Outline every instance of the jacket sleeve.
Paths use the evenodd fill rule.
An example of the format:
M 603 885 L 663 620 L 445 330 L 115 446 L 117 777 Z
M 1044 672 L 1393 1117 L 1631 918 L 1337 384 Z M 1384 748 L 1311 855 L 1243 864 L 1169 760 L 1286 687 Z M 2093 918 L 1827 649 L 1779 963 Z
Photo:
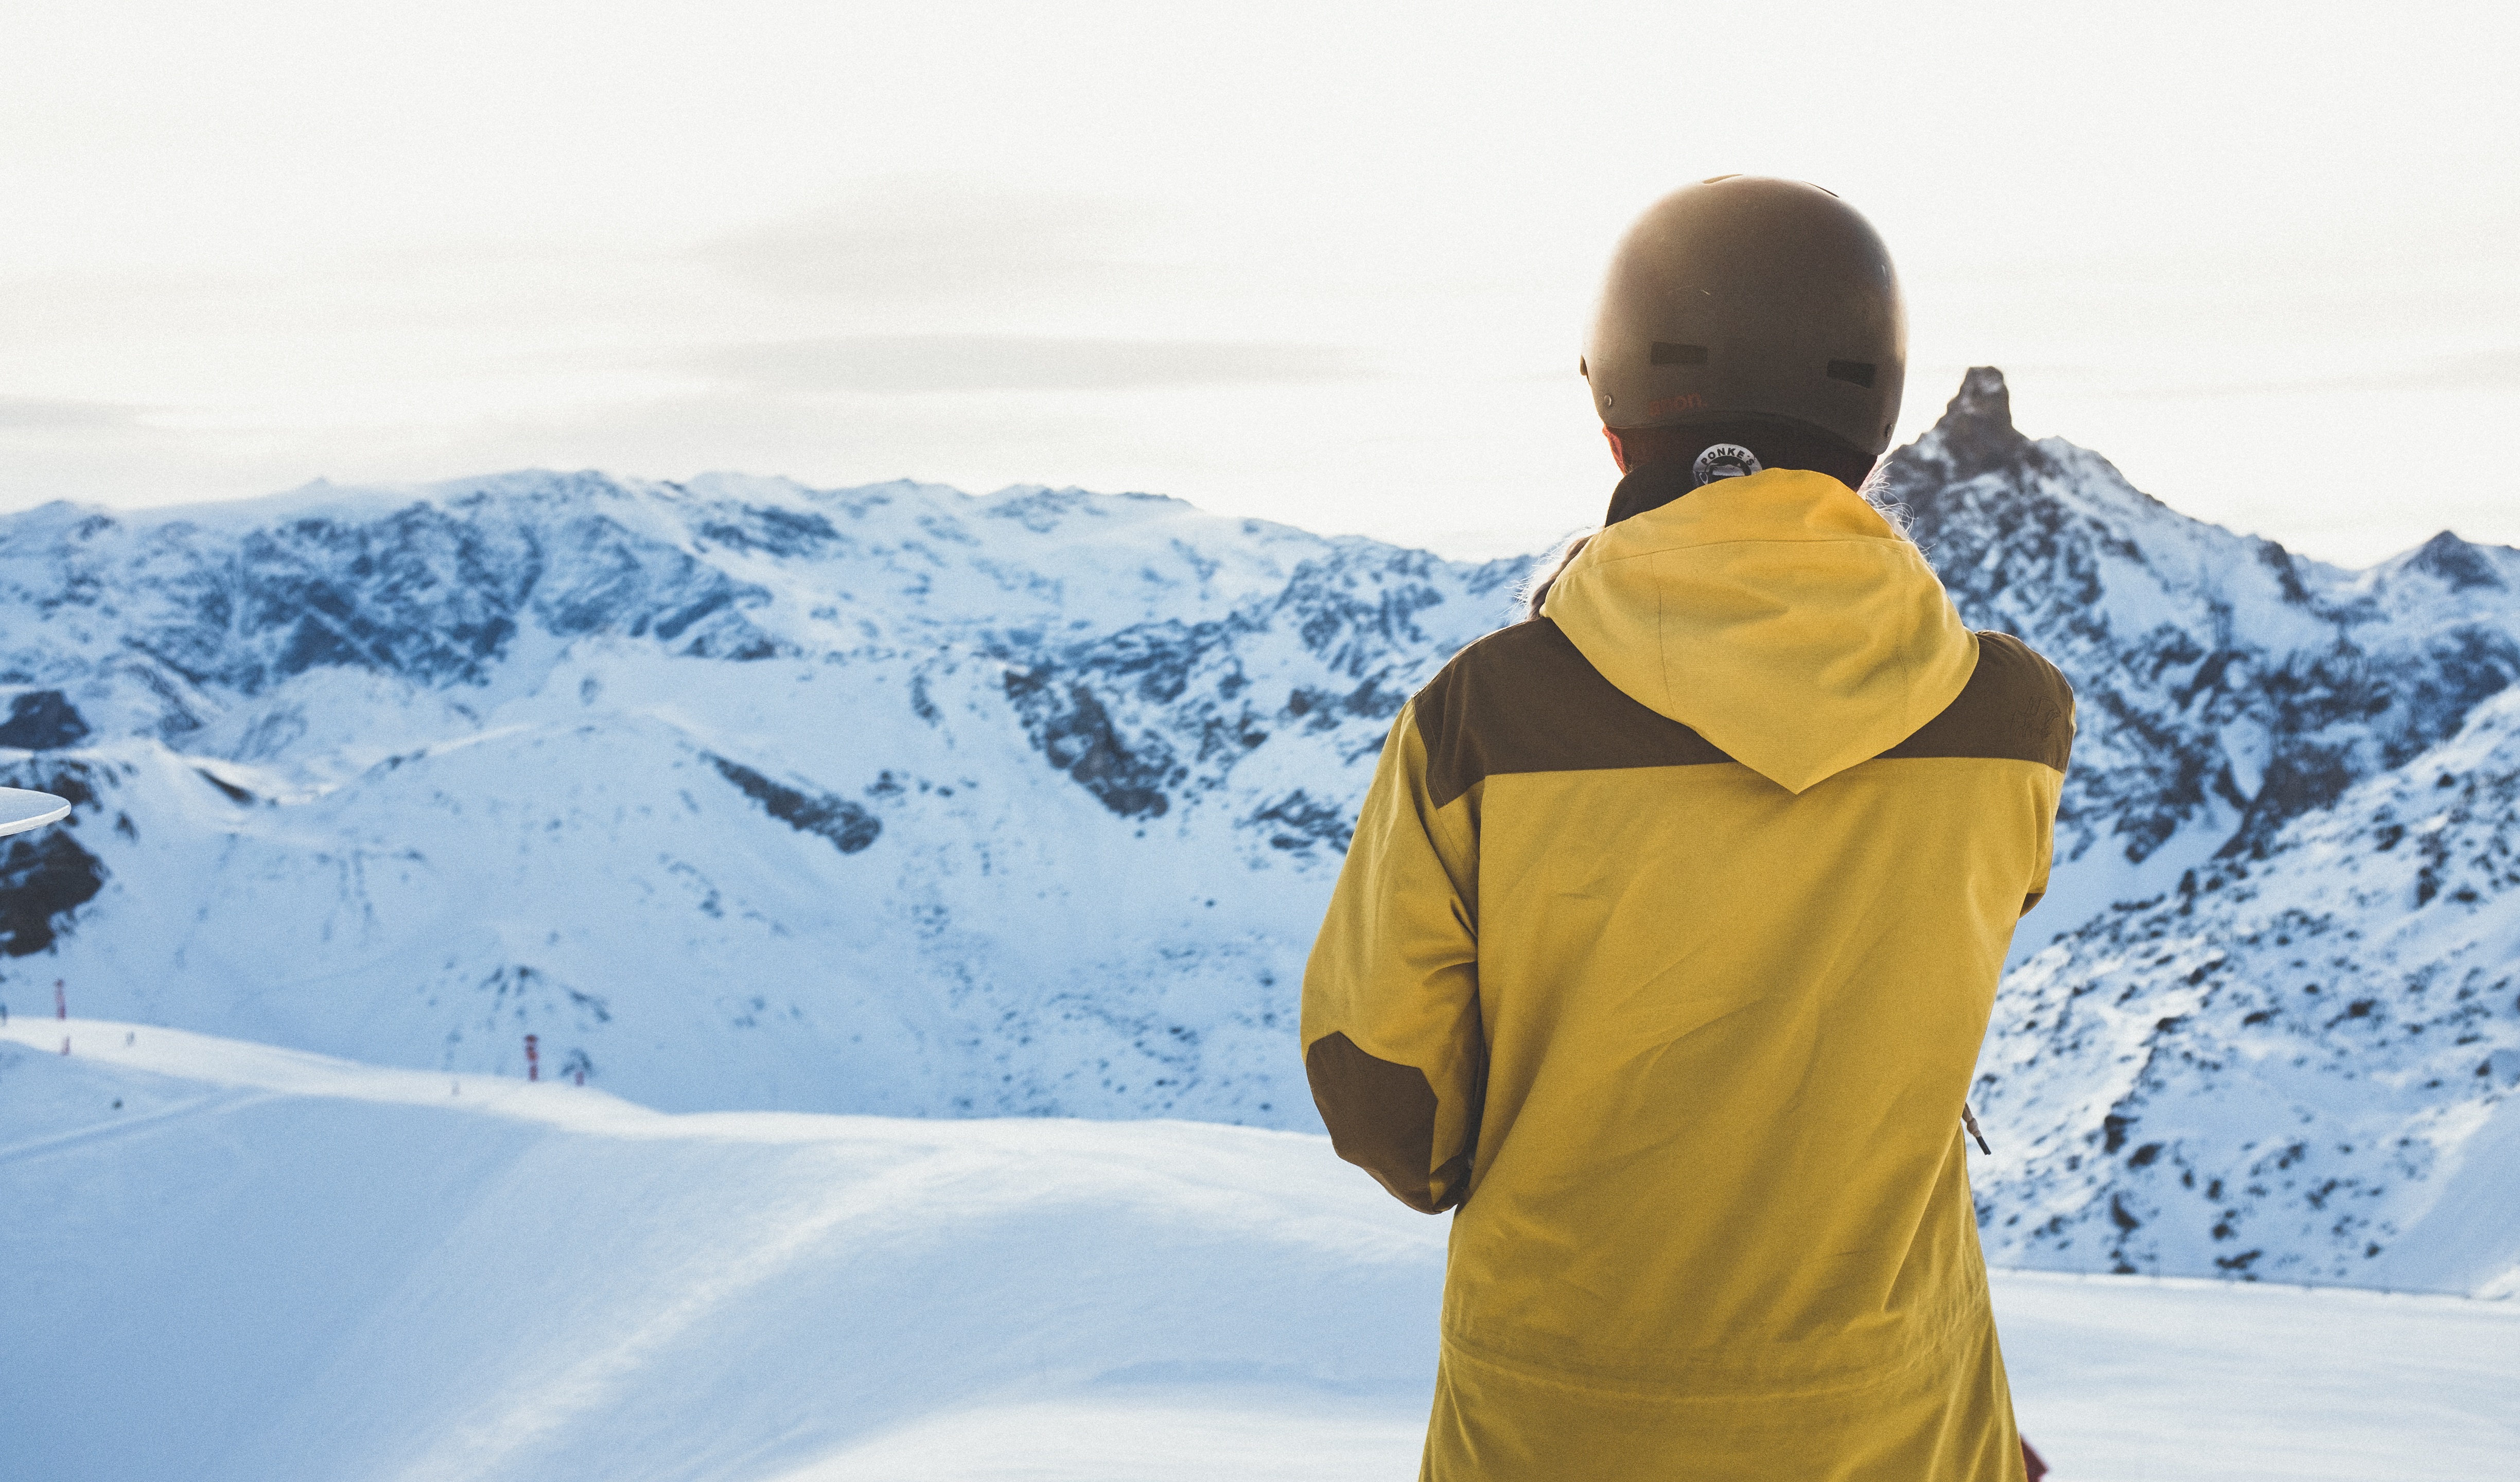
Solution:
M 2046 750 L 2054 775 L 2047 780 L 2038 810 L 2038 833 L 2033 874 L 2020 912 L 2025 918 L 2048 890 L 2054 840 L 2054 826 L 2064 779 L 2070 766 L 2071 746 L 2077 731 L 2076 697 L 2069 682 L 2053 665 L 2043 658 L 2039 661 L 2049 691 L 2046 731 Z
M 1304 980 L 1301 1035 L 1310 1086 L 1338 1156 L 1364 1168 L 1404 1203 L 1428 1214 L 1452 1207 L 1465 1194 L 1477 1128 L 1485 1056 L 1477 1000 L 1474 791 L 1436 809 L 1428 793 L 1426 753 L 1412 705 L 1403 708 L 1386 742 Z
M 2041 901 L 2048 891 L 2052 863 L 2054 808 L 2052 802 L 2043 815 L 2040 827 L 2032 879 L 2025 893 L 2020 915 L 2026 917 Z

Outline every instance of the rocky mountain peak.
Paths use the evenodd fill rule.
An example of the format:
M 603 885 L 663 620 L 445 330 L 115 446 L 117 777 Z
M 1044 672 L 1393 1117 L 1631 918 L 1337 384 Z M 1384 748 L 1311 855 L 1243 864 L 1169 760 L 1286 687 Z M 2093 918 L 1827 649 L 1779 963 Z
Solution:
M 2408 565 L 2439 578 L 2455 590 L 2503 587 L 2504 582 L 2482 551 L 2446 528 L 2414 552 Z
M 1928 437 L 1938 443 L 1954 477 L 1960 478 L 2018 464 L 2031 447 L 2030 441 L 2017 431 L 2012 422 L 2008 388 L 2002 373 L 1998 367 L 1970 367 L 1961 384 Z
M 2008 432 L 2013 429 L 2009 405 L 2008 385 L 2000 367 L 1980 366 L 1967 370 L 1959 388 L 1947 406 L 1944 421 L 1947 425 L 1958 418 L 1990 423 Z

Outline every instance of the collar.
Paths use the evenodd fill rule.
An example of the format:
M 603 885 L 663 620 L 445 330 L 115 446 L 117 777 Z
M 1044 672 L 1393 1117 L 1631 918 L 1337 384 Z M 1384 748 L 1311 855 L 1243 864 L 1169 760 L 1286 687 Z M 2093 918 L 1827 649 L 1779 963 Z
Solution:
M 1688 463 L 1663 462 L 1639 467 L 1627 473 L 1615 487 L 1604 520 L 1605 526 L 1661 507 L 1692 492 L 1692 471 Z

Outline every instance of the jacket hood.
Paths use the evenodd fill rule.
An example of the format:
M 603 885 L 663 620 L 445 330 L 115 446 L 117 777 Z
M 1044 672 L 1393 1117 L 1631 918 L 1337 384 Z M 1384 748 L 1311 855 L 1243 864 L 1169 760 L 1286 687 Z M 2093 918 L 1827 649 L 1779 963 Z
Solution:
M 1595 537 L 1553 584 L 1542 607 L 1597 670 L 1633 699 L 1693 731 L 1733 758 L 1795 793 L 1898 744 L 1956 699 L 1974 670 L 1978 649 L 1920 552 L 1844 483 L 1809 470 L 1774 469 L 1723 481 L 1615 524 Z

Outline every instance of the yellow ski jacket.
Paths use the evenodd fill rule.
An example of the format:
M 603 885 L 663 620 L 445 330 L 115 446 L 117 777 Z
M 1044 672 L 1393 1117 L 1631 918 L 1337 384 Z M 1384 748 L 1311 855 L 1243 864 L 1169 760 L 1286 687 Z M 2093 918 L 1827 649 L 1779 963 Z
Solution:
M 2009 1482 L 2024 1475 L 1967 1185 L 1960 1114 L 2013 924 L 2046 888 L 2055 806 L 2072 738 L 2072 691 L 2058 671 L 2014 637 L 1966 631 L 1921 554 L 1848 487 L 1816 472 L 1775 470 L 1710 485 L 1598 534 L 1552 586 L 1542 614 L 1469 645 L 1403 710 L 1390 734 L 1305 979 L 1301 1035 L 1313 1093 L 1338 1151 L 1419 1211 L 1453 1209 L 1439 1376 L 1422 1475 L 1437 1482 L 1735 1479 L 1745 1482 Z

